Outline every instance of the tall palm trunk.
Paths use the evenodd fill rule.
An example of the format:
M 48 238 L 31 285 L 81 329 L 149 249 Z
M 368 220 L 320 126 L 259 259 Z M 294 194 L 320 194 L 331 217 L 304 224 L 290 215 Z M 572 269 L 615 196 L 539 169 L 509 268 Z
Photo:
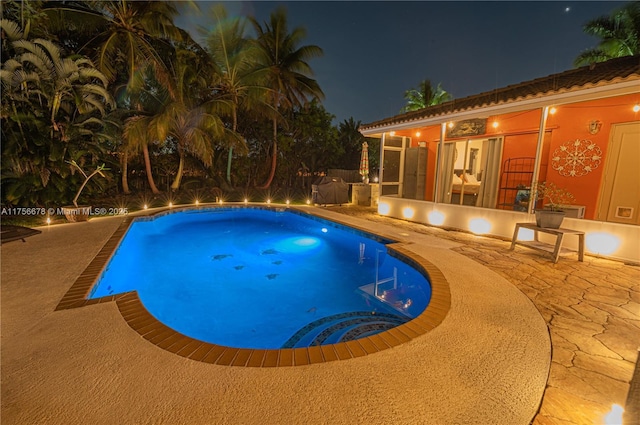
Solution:
M 228 183 L 231 184 L 231 168 L 233 151 L 233 147 L 232 145 L 229 149 L 227 168 L 226 174 L 226 178 Z M 234 133 L 236 132 L 237 128 L 237 113 L 235 105 L 238 99 L 234 99 L 234 106 L 232 110 L 232 129 Z
M 123 192 L 126 194 L 131 194 L 130 189 L 128 183 L 128 153 L 125 151 L 123 154 L 121 161 L 122 175 L 122 184 Z
M 145 165 L 145 168 L 149 185 L 153 194 L 158 194 L 161 192 L 157 188 L 154 181 L 152 174 L 148 146 L 145 142 L 142 147 Z
M 171 189 L 174 191 L 178 189 L 180 185 L 183 172 L 184 164 L 184 155 L 180 150 L 179 155 L 180 159 L 179 160 L 179 167 L 173 183 L 172 182 Z
M 266 182 L 263 186 L 258 187 L 258 189 L 265 189 L 269 188 L 274 178 L 277 164 L 277 118 L 273 117 L 273 142 L 272 153 L 271 170 L 268 178 Z

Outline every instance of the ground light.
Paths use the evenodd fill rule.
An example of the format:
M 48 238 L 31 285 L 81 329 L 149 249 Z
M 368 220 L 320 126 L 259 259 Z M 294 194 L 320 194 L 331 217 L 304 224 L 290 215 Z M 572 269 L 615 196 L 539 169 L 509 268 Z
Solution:
M 245 205 L 246 204 L 248 203 L 248 199 L 246 197 L 244 200 Z
M 143 207 L 144 210 L 148 209 L 148 205 L 146 204 L 144 204 Z
M 168 206 L 170 207 L 168 208 L 172 208 L 173 204 L 172 202 L 169 202 Z
M 388 215 L 390 212 L 391 207 L 390 206 L 388 203 L 384 202 L 379 202 L 378 209 L 378 213 L 382 215 Z
M 271 203 L 271 199 L 267 199 L 266 203 L 269 204 Z
M 307 206 L 308 204 L 309 206 L 311 202 L 308 198 L 306 201 Z
M 197 200 L 195 200 L 195 204 L 196 206 L 199 205 L 199 201 Z
M 49 217 L 47 217 L 46 220 L 47 225 L 49 225 L 51 222 L 51 218 Z

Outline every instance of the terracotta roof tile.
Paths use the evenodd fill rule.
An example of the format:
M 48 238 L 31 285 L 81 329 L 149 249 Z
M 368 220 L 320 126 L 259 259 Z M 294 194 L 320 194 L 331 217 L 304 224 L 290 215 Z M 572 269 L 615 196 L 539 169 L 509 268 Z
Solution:
M 443 115 L 531 98 L 541 97 L 557 93 L 594 86 L 603 82 L 609 83 L 624 80 L 631 76 L 640 77 L 640 54 L 611 60 L 589 66 L 582 67 L 547 76 L 474 95 L 415 111 L 410 112 L 362 125 L 359 130 L 365 130 L 392 124 L 413 121 Z

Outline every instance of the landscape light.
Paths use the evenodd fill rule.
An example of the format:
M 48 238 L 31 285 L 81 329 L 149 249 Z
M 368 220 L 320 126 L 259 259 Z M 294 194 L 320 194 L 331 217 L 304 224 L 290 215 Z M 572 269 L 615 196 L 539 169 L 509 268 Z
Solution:
M 269 204 L 271 203 L 271 199 L 267 199 L 266 203 Z
M 248 203 L 248 199 L 246 197 L 244 200 L 245 205 L 246 204 Z
M 144 210 L 148 209 L 148 205 L 146 204 L 144 204 L 143 208 Z
M 195 200 L 195 204 L 196 206 L 200 203 L 199 202 L 198 200 Z
M 308 199 L 306 201 L 307 206 L 308 205 L 312 202 Z
M 170 207 L 168 208 L 172 208 L 173 204 L 172 202 L 169 202 L 168 206 Z
M 286 203 L 287 206 L 288 204 L 289 206 L 290 202 L 287 198 Z
M 51 218 L 49 217 L 47 217 L 46 222 L 48 225 L 51 223 Z

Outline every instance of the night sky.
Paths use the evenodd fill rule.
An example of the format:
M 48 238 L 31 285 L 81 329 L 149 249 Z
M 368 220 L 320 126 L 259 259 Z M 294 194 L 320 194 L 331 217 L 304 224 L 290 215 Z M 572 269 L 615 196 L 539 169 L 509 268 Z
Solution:
M 352 117 L 366 123 L 396 115 L 405 104 L 404 91 L 416 87 L 424 79 L 430 79 L 434 85 L 438 83 L 456 99 L 571 69 L 573 61 L 580 52 L 598 45 L 598 39 L 585 35 L 582 28 L 587 21 L 612 12 L 626 2 L 500 1 L 493 2 L 475 1 L 425 1 L 403 2 L 366 1 L 350 2 L 334 1 L 316 2 L 312 1 L 278 2 L 257 1 L 253 2 L 224 2 L 230 15 L 254 15 L 262 24 L 277 6 L 284 5 L 288 11 L 289 27 L 302 26 L 307 30 L 306 44 L 316 44 L 324 50 L 324 56 L 309 62 L 326 97 L 323 103 L 327 111 L 336 116 L 336 123 Z M 198 24 L 206 25 L 207 19 L 195 15 L 184 2 L 181 6 L 182 16 L 175 21 L 179 26 L 190 30 Z M 198 1 L 202 11 L 206 13 L 214 2 Z

